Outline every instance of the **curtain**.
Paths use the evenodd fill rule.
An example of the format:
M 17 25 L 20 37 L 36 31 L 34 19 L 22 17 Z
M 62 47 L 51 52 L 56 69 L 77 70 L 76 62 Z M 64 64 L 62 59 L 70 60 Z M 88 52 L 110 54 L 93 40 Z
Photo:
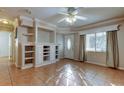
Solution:
M 86 62 L 86 54 L 85 49 L 86 51 L 85 47 L 86 35 L 81 35 L 80 37 L 80 41 L 79 54 L 79 60 L 84 62 L 85 60 Z
M 109 31 L 111 32 L 107 32 L 107 49 L 106 56 L 107 54 L 106 59 L 106 63 L 108 67 L 118 68 L 119 64 L 119 57 L 118 44 L 117 35 L 117 31 Z

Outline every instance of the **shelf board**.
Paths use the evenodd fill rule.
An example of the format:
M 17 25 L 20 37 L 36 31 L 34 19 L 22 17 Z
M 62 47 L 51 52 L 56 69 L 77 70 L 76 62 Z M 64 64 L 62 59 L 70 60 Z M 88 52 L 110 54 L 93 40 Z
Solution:
M 25 53 L 34 53 L 36 51 L 25 51 Z
M 51 53 L 49 51 L 45 52 L 47 51 L 43 52 L 44 53 Z
M 50 50 L 50 48 L 45 48 L 42 50 Z
M 48 56 L 49 57 L 51 55 L 44 55 L 42 56 L 47 57 Z
M 27 47 L 30 46 L 34 47 L 35 45 L 35 43 L 34 42 L 30 42 L 24 45 Z
M 35 34 L 33 33 L 29 33 L 25 34 L 22 35 L 26 36 L 33 36 Z
M 34 59 L 34 57 L 26 57 L 25 60 L 32 59 Z

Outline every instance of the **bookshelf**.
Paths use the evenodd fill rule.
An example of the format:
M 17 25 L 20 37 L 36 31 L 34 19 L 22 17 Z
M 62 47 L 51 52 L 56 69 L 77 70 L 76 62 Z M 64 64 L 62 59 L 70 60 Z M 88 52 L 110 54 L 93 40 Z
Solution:
M 23 59 L 22 63 L 23 61 L 22 66 L 21 68 L 23 69 L 33 67 L 33 65 L 35 61 L 35 45 L 31 43 L 27 43 L 29 44 L 23 44 L 23 54 L 22 54 L 23 56 L 22 60 Z
M 43 48 L 43 61 L 50 61 L 50 46 L 46 45 L 44 45 Z
M 55 59 L 58 60 L 59 58 L 59 46 L 56 45 L 55 48 Z
M 34 67 L 39 67 L 45 65 L 54 63 L 58 60 L 59 56 L 59 52 L 58 47 L 56 44 L 56 29 L 53 27 L 46 25 L 43 26 L 43 24 L 39 19 L 38 21 L 33 18 L 23 17 L 19 17 L 19 24 L 17 28 L 17 37 L 16 44 L 17 42 L 16 54 L 17 52 L 16 63 L 17 64 L 16 66 L 22 69 L 24 69 Z

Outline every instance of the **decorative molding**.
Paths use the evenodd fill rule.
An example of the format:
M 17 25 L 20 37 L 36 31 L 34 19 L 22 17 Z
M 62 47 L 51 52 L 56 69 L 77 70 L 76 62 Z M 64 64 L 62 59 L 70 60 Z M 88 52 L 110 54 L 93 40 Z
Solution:
M 90 25 L 85 25 L 71 29 L 73 31 L 79 31 L 88 29 L 92 28 L 101 27 L 99 26 L 104 26 L 113 25 L 118 23 L 124 21 L 124 17 L 122 17 L 118 18 L 110 19 L 102 21 L 96 23 L 88 24 Z
M 74 31 L 73 30 L 72 32 L 70 28 L 57 28 L 56 34 L 57 33 L 63 34 L 67 34 L 78 33 Z
M 107 64 L 99 64 L 99 63 L 86 61 L 86 63 L 95 64 L 96 65 L 103 66 L 109 68 L 105 65 Z M 118 67 L 119 70 L 124 70 L 124 67 Z
M 97 28 L 90 29 L 77 32 L 80 34 L 78 35 L 80 35 L 92 33 L 101 32 L 114 31 L 119 30 L 118 26 L 119 28 L 119 24 L 115 24 L 117 25 L 111 25 Z
M 58 29 L 57 28 L 55 25 L 51 24 L 39 19 L 35 18 L 34 17 L 34 21 L 36 22 L 36 25 L 44 29 L 54 30 Z
M 118 67 L 118 69 L 123 70 L 124 70 L 124 67 Z
M 95 62 L 86 61 L 86 63 L 88 63 L 98 65 L 106 67 L 106 64 L 102 64 Z

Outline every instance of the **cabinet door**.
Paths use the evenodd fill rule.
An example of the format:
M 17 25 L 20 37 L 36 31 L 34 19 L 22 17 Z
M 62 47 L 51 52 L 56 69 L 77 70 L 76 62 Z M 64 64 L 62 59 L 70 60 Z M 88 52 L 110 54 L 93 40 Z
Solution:
M 55 45 L 50 45 L 50 59 L 51 61 L 55 60 Z
M 33 27 L 33 20 L 34 19 L 30 18 L 24 16 L 20 16 L 20 25 L 23 26 Z
M 36 46 L 36 50 L 35 59 L 35 63 L 36 67 L 37 65 L 41 65 L 43 62 L 43 47 L 41 46 Z

